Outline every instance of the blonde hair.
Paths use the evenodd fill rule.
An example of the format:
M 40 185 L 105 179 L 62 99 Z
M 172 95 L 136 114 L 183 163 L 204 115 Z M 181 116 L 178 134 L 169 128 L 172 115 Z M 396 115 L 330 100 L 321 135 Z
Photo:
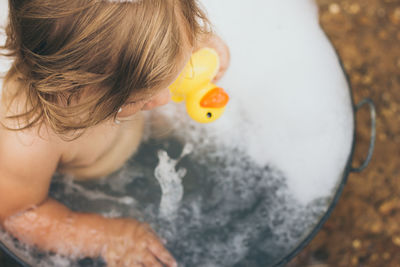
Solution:
M 15 96 L 23 94 L 25 99 L 23 113 L 7 117 L 24 123 L 17 129 L 26 129 L 45 122 L 59 135 L 86 129 L 113 117 L 132 94 L 152 94 L 151 89 L 156 87 L 176 72 L 177 65 L 182 55 L 182 42 L 186 37 L 193 46 L 199 36 L 210 32 L 209 22 L 196 0 L 146 0 L 122 3 L 97 0 L 9 0 L 9 23 L 6 30 L 7 36 L 6 44 L 1 48 L 9 51 L 8 56 L 14 57 L 14 63 L 6 78 L 6 82 L 12 77 L 19 77 L 20 85 L 16 90 Z M 177 16 L 182 16 L 185 28 L 184 32 L 179 24 Z M 82 97 L 85 90 L 89 91 Z

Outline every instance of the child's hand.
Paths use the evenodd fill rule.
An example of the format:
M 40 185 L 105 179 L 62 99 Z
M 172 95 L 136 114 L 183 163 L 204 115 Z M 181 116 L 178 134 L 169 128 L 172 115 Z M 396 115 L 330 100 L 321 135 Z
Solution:
M 220 68 L 218 72 L 213 81 L 214 82 L 215 82 L 222 78 L 228 68 L 230 64 L 230 53 L 229 49 L 227 45 L 218 35 L 213 34 L 210 36 L 206 36 L 202 39 L 199 42 L 195 50 L 202 49 L 200 48 L 207 47 L 212 48 L 216 50 L 219 56 L 220 60 Z
M 106 246 L 103 252 L 103 256 L 107 263 L 107 266 L 114 267 L 118 267 L 122 266 L 127 267 L 135 266 L 162 267 L 162 266 L 173 267 L 177 266 L 176 262 L 169 252 L 165 248 L 160 240 L 156 235 L 149 225 L 130 219 L 116 219 L 117 223 L 111 225 L 110 234 L 107 238 Z

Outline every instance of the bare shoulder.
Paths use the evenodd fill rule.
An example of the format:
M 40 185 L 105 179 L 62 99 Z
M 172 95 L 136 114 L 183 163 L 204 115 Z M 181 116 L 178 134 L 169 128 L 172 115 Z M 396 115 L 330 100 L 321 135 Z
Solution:
M 44 130 L 39 130 L 35 127 L 30 129 L 17 131 L 12 131 L 0 126 L 0 221 L 9 215 L 40 203 L 46 199 L 52 175 L 56 169 L 62 150 L 62 143 L 53 135 Z
M 62 140 L 42 129 L 39 130 L 35 127 L 28 129 L 15 131 L 7 129 L 0 125 L 0 153 L 2 159 L 0 162 L 0 166 L 12 159 L 19 159 L 19 161 L 25 161 L 25 163 L 34 162 L 42 158 L 46 158 L 49 163 L 53 161 L 57 162 L 63 147 Z
M 18 101 L 13 101 L 11 105 L 4 101 L 3 97 L 0 107 L 0 153 L 2 160 L 0 162 L 0 166 L 4 169 L 6 163 L 8 167 L 17 164 L 14 160 L 23 161 L 26 163 L 39 161 L 43 157 L 49 159 L 48 156 L 52 156 L 51 159 L 57 157 L 62 146 L 62 140 L 50 130 L 44 124 L 31 127 L 27 129 L 22 129 L 23 124 L 20 123 L 13 119 L 9 119 L 9 117 L 21 113 L 20 106 L 24 106 Z
M 48 158 L 47 162 L 53 161 L 58 155 L 62 147 L 62 140 L 43 124 L 34 126 L 27 129 L 19 130 L 10 130 L 13 129 L 21 129 L 24 124 L 8 117 L 23 113 L 24 113 L 23 107 L 25 107 L 25 100 L 23 96 L 13 96 L 13 88 L 17 86 L 15 81 L 11 80 L 3 89 L 0 105 L 0 156 L 2 159 L 0 162 L 0 168 L 4 169 L 6 165 L 9 166 L 18 165 L 18 162 L 24 161 L 27 165 L 31 162 L 36 162 L 44 158 Z M 52 156 L 50 160 L 49 156 Z

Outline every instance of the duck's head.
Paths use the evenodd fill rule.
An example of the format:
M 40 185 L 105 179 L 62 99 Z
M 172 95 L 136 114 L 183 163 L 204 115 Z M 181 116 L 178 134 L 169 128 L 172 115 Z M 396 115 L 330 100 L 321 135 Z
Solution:
M 209 123 L 214 121 L 221 117 L 225 110 L 227 104 L 229 100 L 229 96 L 223 89 L 216 86 L 210 83 L 202 89 L 194 92 L 186 97 L 186 108 L 188 113 L 191 118 L 198 122 L 203 123 Z

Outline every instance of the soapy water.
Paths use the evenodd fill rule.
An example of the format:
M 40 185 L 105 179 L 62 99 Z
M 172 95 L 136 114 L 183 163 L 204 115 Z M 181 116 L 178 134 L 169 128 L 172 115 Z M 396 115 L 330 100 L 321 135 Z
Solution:
M 306 207 L 299 205 L 290 197 L 284 184 L 285 180 L 280 172 L 265 166 L 255 166 L 245 157 L 239 156 L 229 161 L 216 157 L 208 159 L 216 164 L 203 170 L 202 166 L 192 167 L 190 171 L 204 174 L 199 176 L 203 180 L 194 182 L 198 186 L 192 185 L 184 188 L 196 188 L 192 191 L 185 190 L 186 195 L 183 200 L 176 219 L 172 221 L 163 221 L 162 226 L 154 225 L 159 234 L 168 240 L 168 247 L 183 266 L 233 266 L 239 263 L 244 266 L 265 266 L 262 261 L 271 264 L 284 255 L 287 248 L 299 242 L 316 217 L 311 211 L 311 207 L 320 213 L 326 204 L 322 199 L 320 203 L 313 203 Z M 254 259 L 258 264 L 249 265 Z M 232 151 L 233 155 L 242 151 Z M 190 180 L 190 176 L 184 179 Z
M 51 267 L 57 266 L 58 267 L 71 267 L 86 266 L 85 263 L 81 264 L 61 255 L 46 253 L 39 251 L 34 248 L 20 242 L 19 242 L 6 232 L 0 229 L 0 240 L 14 255 L 20 259 L 24 259 L 24 262 L 30 266 Z M 91 262 L 93 266 L 101 266 L 100 260 L 99 263 L 94 264 Z
M 136 157 L 129 161 L 124 168 L 98 183 L 97 181 L 83 182 L 74 182 L 68 177 L 56 176 L 51 188 L 51 196 L 66 204 L 70 209 L 88 212 L 95 212 L 112 217 L 129 216 L 149 223 L 160 237 L 167 240 L 167 247 L 182 266 L 251 266 L 268 266 L 264 263 L 271 264 L 285 255 L 287 248 L 295 246 L 307 235 L 307 231 L 323 213 L 330 199 L 325 198 L 317 199 L 307 205 L 300 204 L 291 196 L 282 173 L 278 170 L 269 166 L 259 166 L 241 151 L 236 149 L 226 151 L 235 157 L 223 157 L 215 151 L 216 147 L 210 146 L 206 159 L 199 160 L 194 152 L 197 147 L 194 143 L 192 153 L 186 154 L 190 150 L 175 139 L 156 140 L 151 139 L 141 147 Z M 163 173 L 171 172 L 180 173 L 179 169 L 186 169 L 186 176 L 178 175 L 184 189 L 181 202 L 165 200 L 172 206 L 162 207 L 163 200 L 169 194 L 163 194 L 162 187 L 158 179 L 164 179 L 155 170 L 164 167 Z M 60 265 L 53 259 L 66 261 L 66 258 L 38 257 L 33 250 L 30 261 L 39 261 L 42 266 Z M 71 266 L 100 266 L 105 263 L 100 260 L 86 261 L 84 265 L 72 260 Z M 127 195 L 133 200 L 131 205 L 121 200 Z M 124 187 L 113 187 L 114 183 L 124 184 Z M 137 170 L 139 166 L 141 170 L 148 170 L 141 173 L 129 170 Z M 207 168 L 198 162 L 207 162 Z M 167 178 L 161 183 L 169 183 Z M 164 165 L 168 161 L 172 165 Z
M 268 266 L 285 256 L 302 242 L 326 211 L 341 178 L 350 152 L 353 130 L 351 99 L 346 81 L 334 51 L 319 27 L 315 4 L 308 0 L 262 1 L 256 0 L 245 6 L 241 0 L 203 0 L 211 20 L 230 47 L 232 55 L 232 65 L 219 85 L 229 92 L 231 100 L 224 115 L 217 122 L 207 125 L 196 124 L 188 118 L 182 105 L 170 104 L 147 115 L 152 126 L 139 152 L 121 170 L 99 181 L 75 182 L 69 177 L 55 176 L 50 195 L 76 211 L 100 213 L 108 217 L 132 217 L 149 223 L 161 237 L 167 240 L 167 247 L 177 259 L 181 266 Z M 21 248 L 22 258 L 42 266 L 62 266 L 67 259 L 29 250 L 11 238 L 13 245 Z M 84 262 L 83 266 L 95 266 L 105 264 L 96 260 Z M 73 261 L 64 266 L 79 266 L 83 264 Z M 254 18 L 238 24 L 237 18 Z M 192 146 L 189 155 L 184 148 L 186 143 Z M 7 240 L 3 233 L 0 240 Z M 159 134 L 167 132 L 168 136 Z

